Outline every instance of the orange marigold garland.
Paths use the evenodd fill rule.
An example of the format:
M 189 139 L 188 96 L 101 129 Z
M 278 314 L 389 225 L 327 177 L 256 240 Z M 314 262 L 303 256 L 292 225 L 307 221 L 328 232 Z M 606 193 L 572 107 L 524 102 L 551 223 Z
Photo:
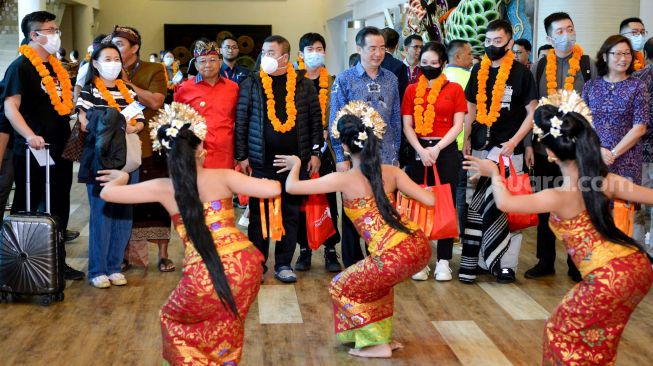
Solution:
M 94 84 L 102 96 L 109 106 L 118 110 L 121 111 L 121 108 L 113 96 L 107 88 L 102 80 L 98 76 L 94 80 Z M 131 104 L 135 101 L 129 90 L 122 80 L 116 78 L 115 82 L 116 86 L 127 103 Z M 130 122 L 130 125 L 134 126 L 138 123 L 134 117 Z
M 57 91 L 56 85 L 49 71 L 38 54 L 28 45 L 23 45 L 19 47 L 18 51 L 26 57 L 36 69 L 50 98 L 51 103 L 59 115 L 64 116 L 70 114 L 74 108 L 72 100 L 73 99 L 72 86 L 68 73 L 58 59 L 52 55 L 48 55 L 48 61 L 51 65 L 58 79 L 61 90 L 61 98 Z
M 322 114 L 322 126 L 326 129 L 328 126 L 326 119 L 326 108 L 328 100 L 329 92 L 329 74 L 327 69 L 323 66 L 320 70 L 319 81 L 319 85 L 320 89 L 318 95 L 320 105 Z M 298 70 L 305 70 L 305 65 L 302 57 L 300 55 L 298 58 Z
M 305 64 L 303 58 L 300 56 L 298 56 L 298 61 L 297 59 L 298 66 L 298 70 L 305 70 Z
M 572 56 L 569 61 L 569 71 L 564 83 L 563 90 L 573 90 L 575 78 L 577 73 L 580 69 L 580 60 L 583 54 L 583 49 L 577 44 L 573 46 L 572 52 Z M 549 95 L 556 93 L 558 87 L 556 79 L 557 71 L 556 52 L 550 52 L 547 56 L 546 72 L 547 90 Z
M 635 71 L 637 71 L 641 70 L 644 66 L 645 63 L 644 60 L 643 52 L 639 51 L 637 51 L 636 53 L 635 51 L 634 64 L 633 66 Z
M 500 114 L 501 104 L 504 91 L 515 57 L 513 51 L 508 51 L 505 56 L 499 68 L 498 74 L 492 90 L 492 98 L 489 111 L 487 109 L 487 99 L 486 90 L 489 77 L 489 70 L 492 63 L 486 55 L 483 58 L 478 73 L 478 91 L 476 97 L 477 112 L 476 119 L 481 124 L 491 127 L 497 120 Z
M 170 80 L 167 72 L 167 68 L 165 64 L 166 63 L 161 63 L 164 69 L 164 73 L 166 81 L 167 88 L 170 90 L 174 90 L 174 85 Z M 172 73 L 173 79 L 176 74 L 177 74 L 178 70 L 178 63 L 173 61 L 172 66 Z
M 428 81 L 424 75 L 419 76 L 414 102 L 414 112 L 413 114 L 415 126 L 415 132 L 421 136 L 427 136 L 433 132 L 433 127 L 436 115 L 435 110 L 435 104 L 441 91 L 443 86 L 447 80 L 445 75 L 441 74 L 438 78 L 436 78 L 426 100 L 428 104 L 425 112 L 423 105 L 424 103 L 424 98 L 428 85 Z
M 297 77 L 297 73 L 291 63 L 288 63 L 287 68 L 287 75 L 286 88 L 287 94 L 285 99 L 286 111 L 288 119 L 284 124 L 276 117 L 274 94 L 272 88 L 272 78 L 261 69 L 260 74 L 262 81 L 263 88 L 267 97 L 267 115 L 272 123 L 274 130 L 280 133 L 285 133 L 293 129 L 295 125 L 297 114 L 295 103 L 295 97 Z

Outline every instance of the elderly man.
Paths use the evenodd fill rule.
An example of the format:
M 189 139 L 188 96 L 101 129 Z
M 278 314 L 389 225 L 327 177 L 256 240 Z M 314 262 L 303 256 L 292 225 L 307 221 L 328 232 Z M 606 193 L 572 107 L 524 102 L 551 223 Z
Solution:
M 239 47 L 237 41 L 231 37 L 225 37 L 222 42 L 220 50 L 223 58 L 223 62 L 220 71 L 221 75 L 239 84 L 243 79 L 251 74 L 250 70 L 245 67 L 236 64 L 236 60 L 239 55 Z
M 302 162 L 304 177 L 308 177 L 308 173 L 319 171 L 321 150 L 324 140 L 322 132 L 322 115 L 316 91 L 312 81 L 304 77 L 304 71 L 295 71 L 290 61 L 290 43 L 283 37 L 275 35 L 265 38 L 263 46 L 260 71 L 247 78 L 240 84 L 239 97 L 236 115 L 236 137 L 235 157 L 244 172 L 252 169 L 252 177 L 274 179 L 282 182 L 283 188 L 287 174 L 279 174 L 274 164 L 275 155 L 298 155 Z M 275 253 L 275 278 L 284 283 L 296 282 L 296 276 L 291 267 L 291 263 L 297 241 L 297 231 L 301 201 L 304 197 L 287 194 L 284 187 L 281 200 L 283 223 L 285 234 L 276 244 Z M 248 228 L 248 237 L 264 255 L 267 261 L 269 246 L 269 239 L 264 239 L 261 224 L 261 216 L 266 214 L 260 211 L 259 199 L 250 196 L 250 222 Z M 274 109 L 268 109 L 266 105 L 274 105 Z
M 234 165 L 233 153 L 234 139 L 235 112 L 238 95 L 238 84 L 220 75 L 221 63 L 221 58 L 217 44 L 206 40 L 200 40 L 195 43 L 194 56 L 196 66 L 199 74 L 190 78 L 179 87 L 174 97 L 175 101 L 190 105 L 206 118 L 208 133 L 204 142 L 204 147 L 207 152 L 204 163 L 204 168 L 225 169 L 232 169 Z

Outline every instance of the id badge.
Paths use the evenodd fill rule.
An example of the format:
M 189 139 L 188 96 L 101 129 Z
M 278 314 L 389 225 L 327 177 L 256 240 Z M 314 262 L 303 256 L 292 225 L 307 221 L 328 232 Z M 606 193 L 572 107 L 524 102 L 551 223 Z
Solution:
M 134 101 L 121 111 L 121 114 L 125 117 L 126 121 L 129 121 L 135 117 L 146 108 L 145 106 L 137 101 Z

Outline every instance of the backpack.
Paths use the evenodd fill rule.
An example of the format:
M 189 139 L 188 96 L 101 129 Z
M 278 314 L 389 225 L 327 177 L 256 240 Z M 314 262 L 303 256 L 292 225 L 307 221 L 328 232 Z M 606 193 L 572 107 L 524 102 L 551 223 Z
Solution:
M 584 80 L 584 82 L 588 82 L 591 78 L 590 57 L 587 55 L 582 55 L 580 62 L 580 70 Z M 538 63 L 536 73 L 536 81 L 538 86 L 540 85 L 540 81 L 545 71 L 547 63 L 547 57 L 543 57 Z M 553 50 L 550 51 L 553 52 Z

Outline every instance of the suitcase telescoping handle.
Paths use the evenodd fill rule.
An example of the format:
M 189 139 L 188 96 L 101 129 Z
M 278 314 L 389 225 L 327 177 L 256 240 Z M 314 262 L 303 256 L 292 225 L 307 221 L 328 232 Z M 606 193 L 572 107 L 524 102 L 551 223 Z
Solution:
M 31 174 L 30 168 L 31 152 L 28 144 L 27 143 L 26 154 L 26 209 L 29 213 L 31 210 L 31 204 L 30 200 L 31 194 L 30 190 L 31 182 L 30 178 Z M 49 144 L 45 143 L 46 159 L 46 213 L 49 214 L 51 213 L 50 208 L 50 163 Z

